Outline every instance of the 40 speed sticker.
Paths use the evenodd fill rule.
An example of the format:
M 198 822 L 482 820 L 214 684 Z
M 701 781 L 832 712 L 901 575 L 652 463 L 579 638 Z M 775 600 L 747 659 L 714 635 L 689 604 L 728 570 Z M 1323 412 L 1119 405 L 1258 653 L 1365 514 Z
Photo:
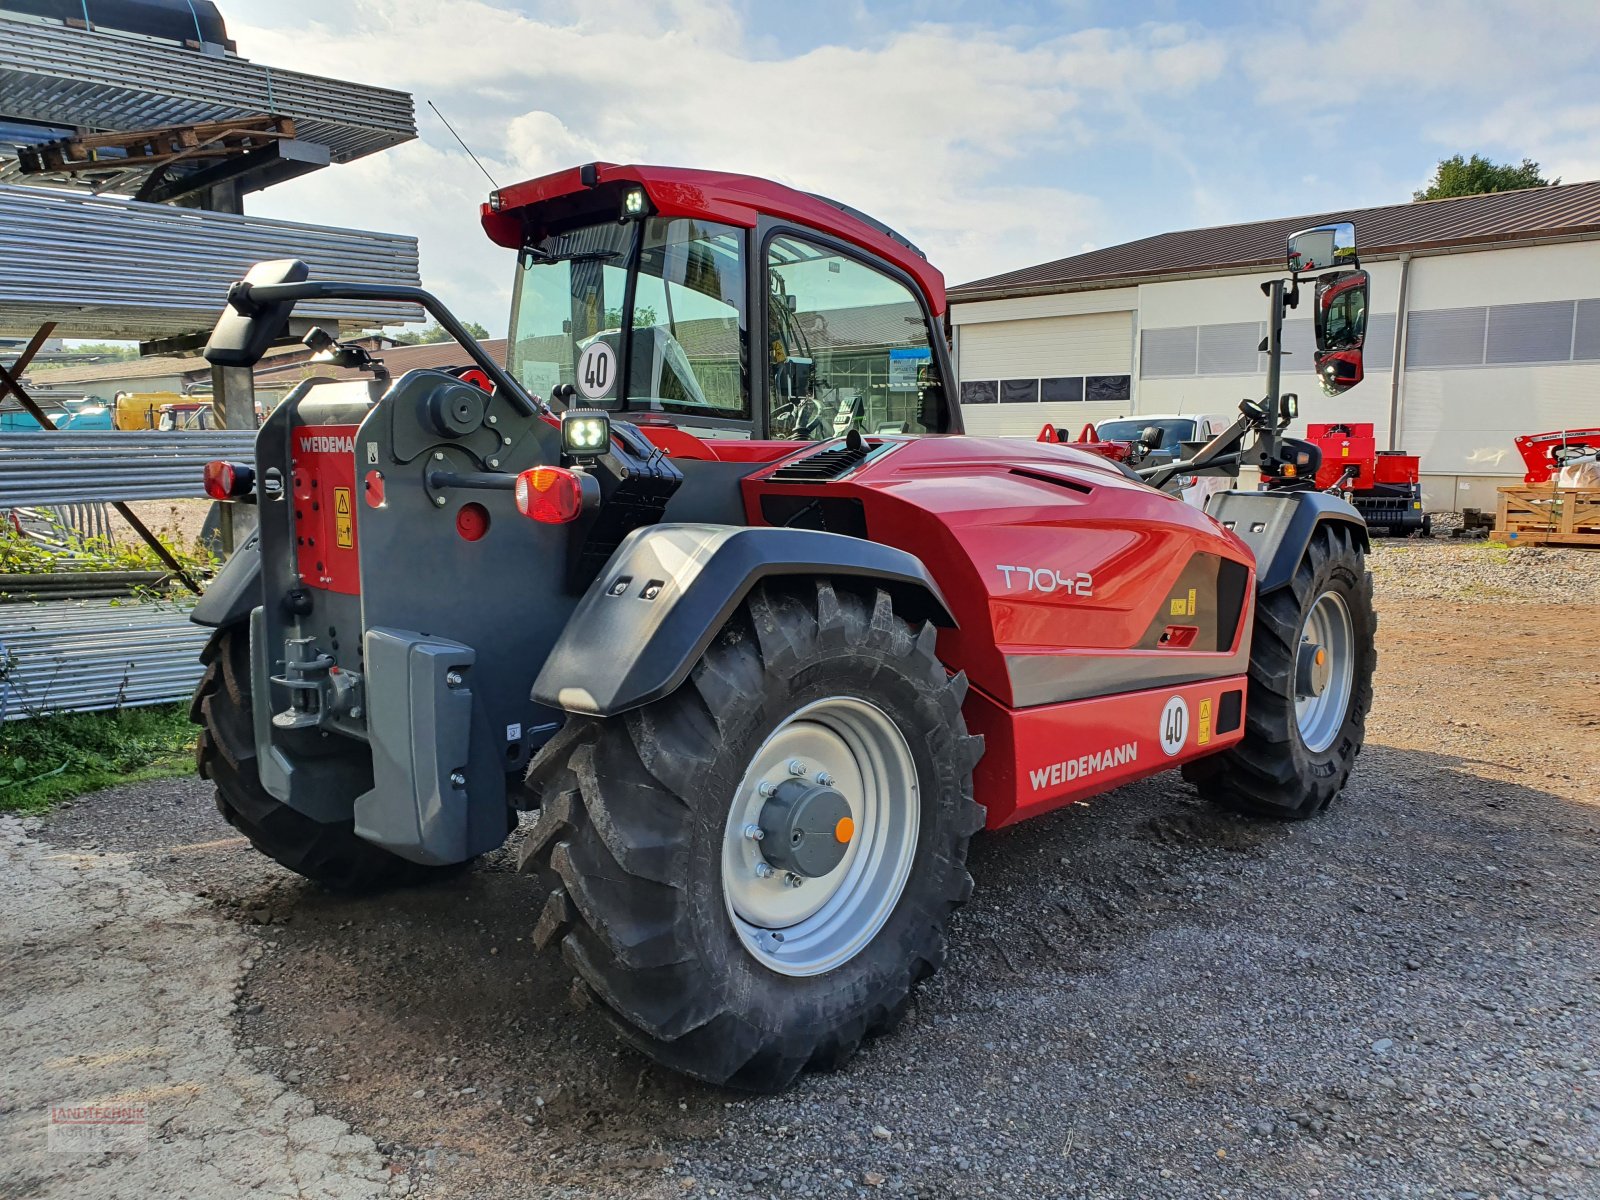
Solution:
M 1175 756 L 1182 750 L 1186 742 L 1189 728 L 1189 711 L 1185 700 L 1180 696 L 1173 696 L 1166 703 L 1161 714 L 1159 731 L 1161 748 L 1166 755 Z
M 594 341 L 584 348 L 577 367 L 576 381 L 579 392 L 588 399 L 594 400 L 609 396 L 616 383 L 617 366 L 618 362 L 616 352 L 610 344 L 603 341 Z

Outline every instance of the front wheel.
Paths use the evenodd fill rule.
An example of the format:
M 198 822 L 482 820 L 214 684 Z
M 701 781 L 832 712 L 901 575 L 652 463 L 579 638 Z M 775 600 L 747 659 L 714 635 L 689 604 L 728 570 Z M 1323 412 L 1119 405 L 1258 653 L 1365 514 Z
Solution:
M 572 718 L 529 768 L 542 805 L 523 860 L 550 888 L 535 941 L 559 946 L 580 981 L 631 1042 L 662 1064 L 708 1081 L 756 1090 L 781 1089 L 805 1068 L 838 1066 L 867 1037 L 899 1022 L 915 983 L 943 963 L 947 919 L 972 888 L 965 864 L 968 839 L 983 823 L 970 778 L 982 741 L 967 734 L 961 711 L 965 677 L 949 677 L 935 655 L 932 626 L 914 630 L 883 592 L 857 594 L 821 582 L 788 588 L 764 587 L 754 592 L 675 693 L 645 708 L 611 719 Z
M 1247 814 L 1284 819 L 1305 819 L 1325 809 L 1343 788 L 1364 742 L 1364 722 L 1372 701 L 1372 676 L 1376 661 L 1373 585 L 1355 529 L 1340 523 L 1325 523 L 1316 530 L 1290 584 L 1258 599 L 1250 661 L 1245 732 L 1241 741 L 1227 751 L 1185 765 L 1184 774 L 1208 800 Z

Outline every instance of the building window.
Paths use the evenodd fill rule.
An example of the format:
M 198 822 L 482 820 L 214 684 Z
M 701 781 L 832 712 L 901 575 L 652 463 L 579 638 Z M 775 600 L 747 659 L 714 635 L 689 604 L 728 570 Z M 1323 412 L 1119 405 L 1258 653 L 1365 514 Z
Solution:
M 1056 403 L 1081 402 L 1084 398 L 1083 377 L 1054 377 L 1040 380 L 1041 391 L 1040 398 L 1043 403 Z
M 1131 398 L 1131 377 L 1127 375 L 1089 376 L 1085 381 L 1085 396 L 1089 402 L 1128 402 Z
M 1259 322 L 1200 325 L 1197 331 L 1197 358 L 1196 373 L 1200 375 L 1230 375 L 1253 374 L 1257 369 L 1258 347 L 1261 335 Z
M 1005 403 L 1033 403 L 1039 400 L 1039 379 L 1011 379 L 1000 381 L 1000 402 Z
M 1575 306 L 1572 300 L 1495 306 L 1490 308 L 1485 350 L 1485 361 L 1490 364 L 1501 364 L 1567 361 L 1572 353 L 1574 312 Z
M 1408 319 L 1406 365 L 1408 370 L 1444 367 L 1481 365 L 1483 361 L 1487 309 L 1483 307 L 1416 311 L 1411 313 Z
M 1573 359 L 1577 361 L 1589 361 L 1600 360 L 1600 299 L 1585 299 L 1577 302 L 1573 350 Z
M 961 404 L 992 404 L 998 401 L 998 383 L 994 381 L 974 381 L 972 382 L 963 382 L 960 387 Z
M 1197 354 L 1197 326 L 1144 329 L 1141 334 L 1141 376 L 1147 378 L 1186 377 L 1196 374 Z

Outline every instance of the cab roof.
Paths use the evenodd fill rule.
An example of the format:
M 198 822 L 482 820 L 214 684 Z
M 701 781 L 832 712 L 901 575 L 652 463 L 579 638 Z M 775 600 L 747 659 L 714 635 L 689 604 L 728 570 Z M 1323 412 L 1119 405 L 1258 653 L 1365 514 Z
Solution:
M 642 185 L 658 216 L 695 217 L 753 229 L 762 215 L 789 220 L 850 243 L 898 267 L 917 280 L 935 317 L 942 317 L 946 307 L 944 278 L 916 246 L 886 225 L 840 202 L 752 176 L 684 168 L 591 163 L 502 188 L 481 209 L 481 220 L 489 237 L 499 245 L 518 250 L 538 224 L 540 206 L 602 188 L 611 193 L 628 185 Z

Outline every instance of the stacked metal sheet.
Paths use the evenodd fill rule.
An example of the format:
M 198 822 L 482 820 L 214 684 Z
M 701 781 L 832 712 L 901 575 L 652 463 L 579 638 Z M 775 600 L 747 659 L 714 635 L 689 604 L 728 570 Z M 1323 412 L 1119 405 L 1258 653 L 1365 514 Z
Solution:
M 210 631 L 189 623 L 186 612 L 169 603 L 57 602 L 0 605 L 0 720 L 15 720 L 54 711 L 97 711 L 175 701 L 189 697 L 202 671 L 197 658 Z
M 419 284 L 418 248 L 413 237 L 187 209 L 51 188 L 0 185 L 0 334 L 31 335 L 42 323 L 55 321 L 57 336 L 146 339 L 204 331 L 214 324 L 230 285 L 258 261 L 299 257 L 310 266 L 312 279 L 407 285 Z M 327 301 L 297 305 L 296 315 L 336 322 L 349 330 L 421 319 L 418 306 L 349 301 Z
M 412 96 L 400 91 L 273 68 L 231 55 L 221 56 L 113 32 L 96 32 L 0 17 L 0 116 L 55 125 L 125 131 L 262 114 L 293 117 L 299 138 L 329 146 L 335 162 L 345 162 L 416 137 Z
M 56 507 L 64 504 L 203 497 L 202 471 L 208 460 L 252 460 L 255 430 L 227 431 L 77 431 L 0 434 L 0 510 L 21 507 Z

